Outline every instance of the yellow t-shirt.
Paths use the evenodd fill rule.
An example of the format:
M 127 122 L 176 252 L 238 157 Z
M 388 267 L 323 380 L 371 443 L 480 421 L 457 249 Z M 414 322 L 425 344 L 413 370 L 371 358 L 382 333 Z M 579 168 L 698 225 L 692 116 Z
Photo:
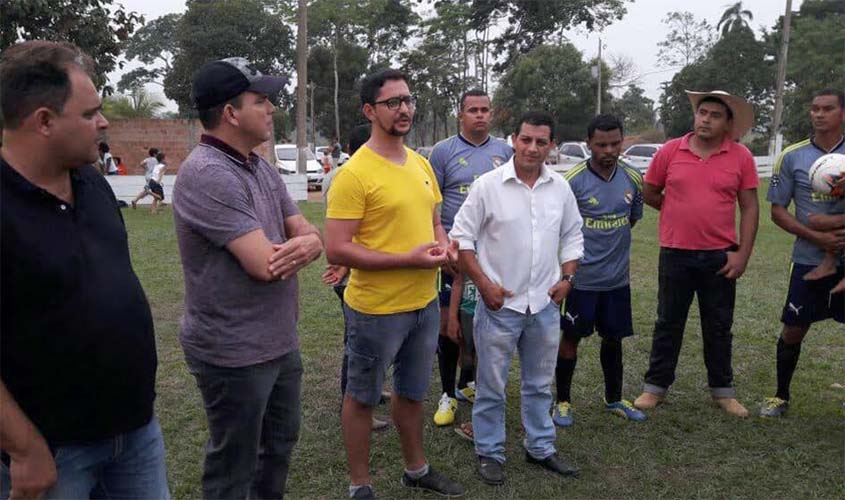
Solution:
M 358 231 L 352 241 L 369 249 L 387 253 L 404 253 L 421 244 L 434 242 L 435 238 L 432 220 L 435 207 L 442 199 L 432 168 L 426 159 L 406 147 L 407 159 L 405 165 L 399 165 L 379 155 L 366 146 L 362 146 L 337 174 L 328 193 L 327 219 L 361 219 Z M 436 297 L 437 269 L 399 269 L 375 271 L 352 268 L 344 297 L 345 302 L 355 310 L 369 314 L 393 314 L 423 308 Z

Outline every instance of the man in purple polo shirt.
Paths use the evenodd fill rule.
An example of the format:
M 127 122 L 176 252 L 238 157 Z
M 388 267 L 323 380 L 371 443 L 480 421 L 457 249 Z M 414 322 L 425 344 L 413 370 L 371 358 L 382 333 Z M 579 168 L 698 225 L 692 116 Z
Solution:
M 300 422 L 300 389 L 302 370 L 296 327 L 298 315 L 298 284 L 296 272 L 320 256 L 322 245 L 319 231 L 302 216 L 275 169 L 251 150 L 271 138 L 273 105 L 269 99 L 276 97 L 287 79 L 262 75 L 241 57 L 206 63 L 193 78 L 193 99 L 206 133 L 182 165 L 174 189 L 174 216 L 185 281 L 185 307 L 180 336 L 188 368 L 197 380 L 207 414 L 209 433 L 202 482 L 205 499 L 282 498 L 292 450 L 298 438 Z

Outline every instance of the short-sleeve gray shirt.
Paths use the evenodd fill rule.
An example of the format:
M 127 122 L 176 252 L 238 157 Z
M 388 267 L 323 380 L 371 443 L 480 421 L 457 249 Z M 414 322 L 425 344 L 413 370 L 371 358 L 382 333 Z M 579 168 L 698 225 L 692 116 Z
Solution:
M 298 282 L 295 276 L 284 281 L 262 282 L 250 277 L 226 247 L 229 242 L 259 228 L 273 244 L 287 241 L 283 219 L 300 213 L 276 170 L 264 160 L 253 154 L 246 158 L 224 143 L 211 136 L 203 136 L 201 143 L 197 145 L 179 169 L 173 196 L 174 218 L 185 282 L 185 308 L 181 323 L 180 341 L 187 354 L 213 365 L 229 367 L 249 366 L 274 359 L 299 348 L 297 332 L 298 306 Z

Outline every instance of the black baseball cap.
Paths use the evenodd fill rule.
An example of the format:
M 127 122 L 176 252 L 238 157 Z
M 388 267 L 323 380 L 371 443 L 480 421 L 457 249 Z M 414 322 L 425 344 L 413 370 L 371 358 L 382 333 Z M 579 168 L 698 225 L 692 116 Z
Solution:
M 263 75 L 247 59 L 240 57 L 234 57 L 210 62 L 201 67 L 194 75 L 192 89 L 192 99 L 196 109 L 209 109 L 221 104 L 237 96 L 246 91 L 251 91 L 267 95 L 271 100 L 275 100 L 288 81 L 288 77 Z

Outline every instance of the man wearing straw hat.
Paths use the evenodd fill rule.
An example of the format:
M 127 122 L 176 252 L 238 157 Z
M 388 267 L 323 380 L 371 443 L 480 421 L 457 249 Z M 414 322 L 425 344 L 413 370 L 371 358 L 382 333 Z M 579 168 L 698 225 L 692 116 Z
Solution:
M 698 296 L 703 342 L 704 357 L 712 401 L 727 414 L 747 418 L 748 412 L 736 399 L 731 361 L 732 347 L 732 326 L 737 280 L 744 272 L 752 251 L 758 224 L 757 174 L 753 157 L 747 148 L 737 142 L 753 125 L 753 109 L 747 101 L 722 91 L 704 92 L 686 91 L 695 114 L 693 131 L 682 137 L 667 142 L 654 157 L 646 174 L 643 193 L 645 202 L 660 211 L 659 226 L 660 245 L 657 318 L 654 330 L 649 368 L 646 374 L 643 392 L 633 404 L 640 409 L 651 409 L 663 402 L 674 379 L 688 313 L 694 295 Z M 735 224 L 736 202 L 740 207 L 740 233 L 737 239 Z

